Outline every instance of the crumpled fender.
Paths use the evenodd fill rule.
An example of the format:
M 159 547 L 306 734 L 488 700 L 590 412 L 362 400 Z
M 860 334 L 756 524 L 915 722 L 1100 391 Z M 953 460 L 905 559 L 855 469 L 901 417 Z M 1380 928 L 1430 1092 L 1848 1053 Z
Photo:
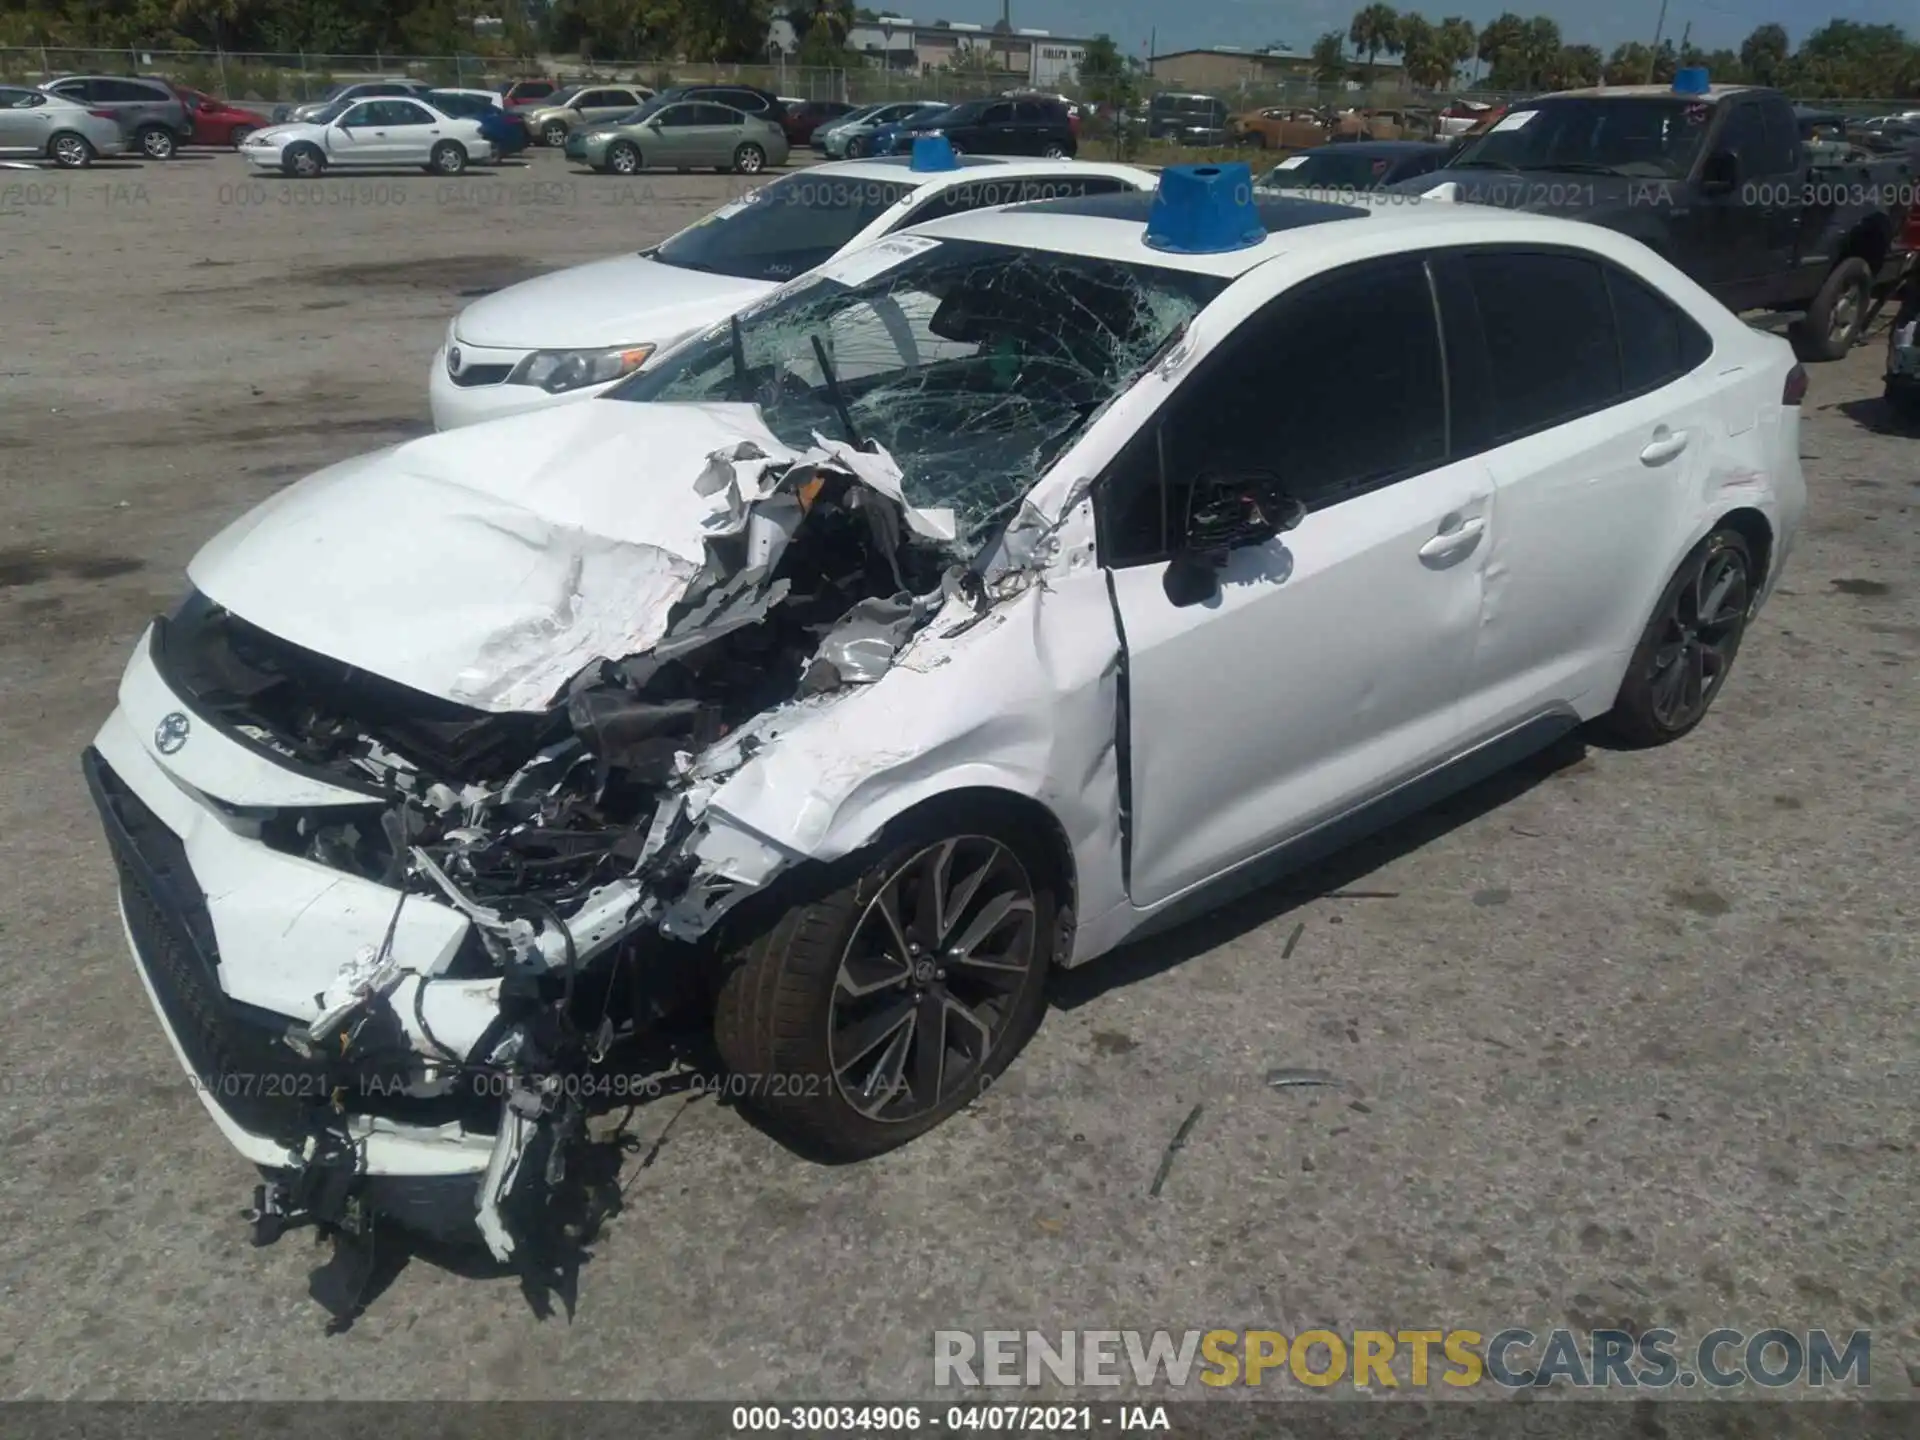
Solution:
M 714 792 L 703 814 L 705 832 L 693 845 L 694 858 L 743 886 L 761 884 L 794 860 L 834 861 L 858 850 L 906 812 L 960 790 L 991 788 L 1036 801 L 1051 813 L 1071 846 L 1078 911 L 1096 915 L 1123 901 L 1119 832 L 1119 771 L 1116 758 L 1120 646 L 1103 573 L 1090 566 L 1068 573 L 1057 572 L 976 619 L 962 601 L 950 604 L 871 686 L 769 726 L 761 749 Z

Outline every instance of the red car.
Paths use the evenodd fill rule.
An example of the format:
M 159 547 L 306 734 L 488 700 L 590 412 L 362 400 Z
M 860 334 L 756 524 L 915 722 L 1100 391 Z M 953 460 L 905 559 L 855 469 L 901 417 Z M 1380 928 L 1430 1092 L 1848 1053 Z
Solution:
M 237 147 L 251 131 L 269 126 L 270 120 L 257 112 L 233 105 L 226 101 L 186 87 L 173 86 L 185 107 L 191 124 L 191 133 L 187 143 L 202 146 Z
M 852 112 L 855 107 L 848 103 L 810 100 L 798 105 L 789 105 L 781 123 L 791 147 L 803 147 L 808 144 L 815 129 L 831 120 L 835 120 Z
M 524 79 L 504 84 L 500 87 L 502 107 L 511 113 L 538 108 L 549 104 L 561 88 L 556 82 L 550 79 Z

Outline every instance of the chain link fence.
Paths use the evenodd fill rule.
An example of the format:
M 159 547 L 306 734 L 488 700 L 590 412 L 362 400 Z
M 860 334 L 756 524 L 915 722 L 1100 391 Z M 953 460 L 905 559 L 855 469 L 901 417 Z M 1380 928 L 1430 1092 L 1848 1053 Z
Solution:
M 318 99 L 334 86 L 356 80 L 405 77 L 443 86 L 494 88 L 514 78 L 544 77 L 568 83 L 623 82 L 663 89 L 674 85 L 725 82 L 750 84 L 785 96 L 855 103 L 916 99 L 951 101 L 1000 94 L 1027 86 L 1026 75 L 983 67 L 932 71 L 864 65 L 835 68 L 803 67 L 779 62 L 760 65 L 702 64 L 653 59 L 371 53 L 243 52 L 0 46 L 0 83 L 35 84 L 74 73 L 153 76 L 248 104 L 292 104 Z M 1207 93 L 1225 102 L 1232 114 L 1263 108 L 1434 110 L 1459 99 L 1508 103 L 1524 96 L 1478 89 L 1420 92 L 1393 78 L 1370 88 L 1291 77 L 1198 89 L 1150 76 L 1134 76 L 1132 98 L 1142 104 L 1156 92 Z M 1863 117 L 1914 108 L 1912 101 L 1851 99 L 1818 101 L 1820 107 Z M 1062 88 L 1070 98 L 1082 98 L 1082 88 L 1070 82 Z

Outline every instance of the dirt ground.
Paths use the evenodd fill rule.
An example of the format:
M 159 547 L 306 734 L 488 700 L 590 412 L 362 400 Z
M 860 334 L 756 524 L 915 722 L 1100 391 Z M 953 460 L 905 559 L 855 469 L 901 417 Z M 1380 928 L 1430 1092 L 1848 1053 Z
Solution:
M 122 947 L 106 851 L 76 766 L 145 618 L 177 599 L 194 548 L 261 497 L 322 464 L 426 430 L 426 364 L 463 296 L 665 236 L 738 185 L 716 177 L 577 176 L 555 155 L 450 183 L 417 176 L 262 183 L 226 153 L 68 175 L 0 171 L 0 484 L 10 522 L 0 561 L 0 681 L 7 750 L 0 794 L 0 1392 L 29 1397 L 926 1397 L 935 1329 L 1629 1326 L 1872 1329 L 1874 1391 L 1905 1396 L 1920 1356 L 1912 1215 L 1920 1149 L 1916 664 L 1920 659 L 1920 439 L 1894 434 L 1877 398 L 1881 342 L 1815 371 L 1804 431 L 1811 528 L 1709 722 L 1685 743 L 1647 754 L 1571 746 L 1295 883 L 1065 979 L 1039 1037 L 1008 1078 L 963 1118 L 887 1159 L 840 1169 L 800 1162 L 713 1099 L 668 1098 L 631 1116 L 620 1213 L 594 1247 L 567 1305 L 543 1320 L 511 1279 L 416 1257 L 347 1333 L 326 1337 L 306 1280 L 325 1253 L 299 1235 L 253 1250 L 240 1217 L 255 1178 L 216 1135 L 166 1047 Z M 1273 1067 L 1331 1070 L 1343 1089 L 1269 1089 Z M 1205 1107 L 1156 1197 L 1148 1193 L 1171 1136 L 1197 1104 Z

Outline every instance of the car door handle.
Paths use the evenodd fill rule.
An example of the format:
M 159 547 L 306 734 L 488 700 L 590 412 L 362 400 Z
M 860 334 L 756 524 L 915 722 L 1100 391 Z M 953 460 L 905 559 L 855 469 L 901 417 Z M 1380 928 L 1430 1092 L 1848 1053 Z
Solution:
M 1484 518 L 1474 517 L 1455 522 L 1450 528 L 1445 528 L 1422 545 L 1419 551 L 1421 558 L 1429 560 L 1450 558 L 1474 547 L 1484 530 Z
M 1661 465 L 1677 457 L 1686 449 L 1689 438 L 1687 432 L 1668 432 L 1663 428 L 1655 432 L 1655 437 L 1640 453 L 1641 462 L 1649 466 Z

